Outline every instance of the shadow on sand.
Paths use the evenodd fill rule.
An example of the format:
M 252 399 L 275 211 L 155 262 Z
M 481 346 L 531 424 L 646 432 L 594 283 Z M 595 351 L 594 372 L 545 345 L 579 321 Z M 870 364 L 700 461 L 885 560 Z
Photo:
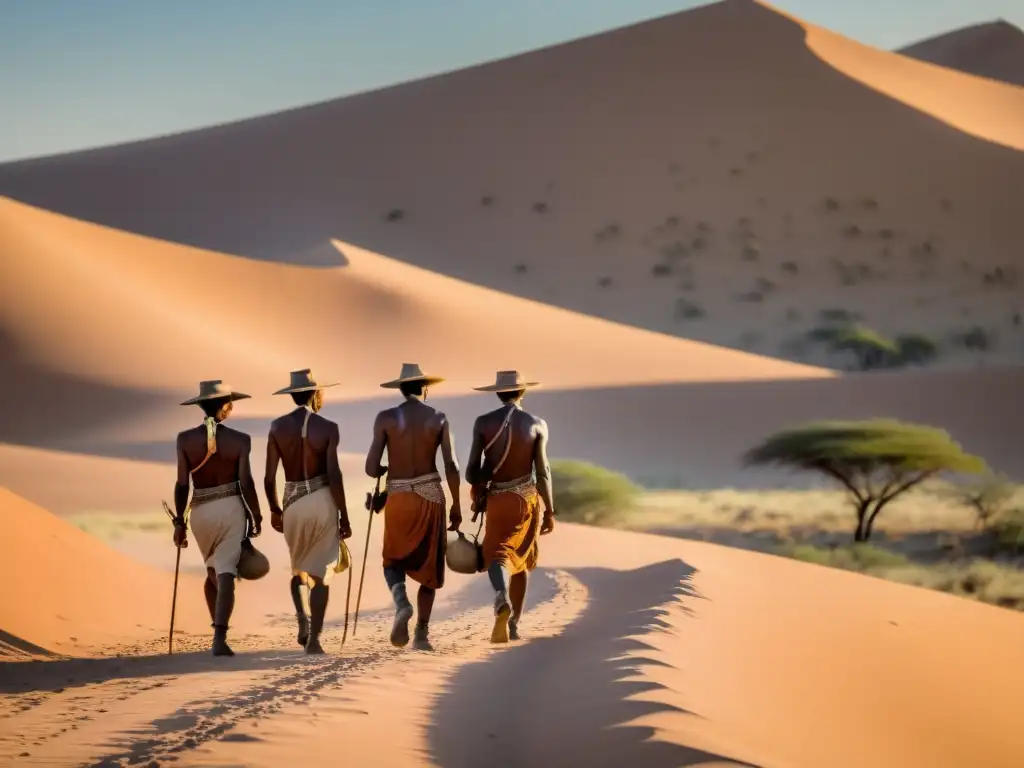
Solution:
M 715 761 L 736 765 L 751 765 L 693 748 L 651 740 L 654 732 L 651 727 L 628 725 L 634 719 L 650 714 L 673 711 L 699 716 L 668 704 L 627 698 L 662 687 L 655 682 L 625 681 L 643 667 L 662 664 L 651 660 L 622 657 L 630 649 L 650 647 L 634 637 L 663 624 L 664 605 L 679 597 L 700 599 L 691 582 L 695 569 L 678 559 L 627 572 L 596 568 L 571 571 L 590 591 L 590 601 L 581 618 L 559 635 L 513 646 L 489 657 L 486 663 L 470 664 L 457 673 L 438 698 L 427 734 L 433 759 L 446 768 L 468 768 L 486 763 L 507 766 L 658 766 L 694 766 Z

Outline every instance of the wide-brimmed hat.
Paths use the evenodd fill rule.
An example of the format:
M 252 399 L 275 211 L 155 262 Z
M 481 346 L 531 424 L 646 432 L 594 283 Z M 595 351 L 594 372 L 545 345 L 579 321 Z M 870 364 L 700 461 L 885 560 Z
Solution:
M 280 395 L 321 389 L 335 386 L 339 383 L 318 383 L 311 373 L 311 369 L 304 369 L 290 372 L 290 385 L 273 393 L 275 395 Z
M 229 399 L 232 401 L 250 398 L 250 395 L 235 391 L 230 385 L 220 380 L 200 381 L 198 395 L 181 403 L 184 406 L 197 404 L 204 401 L 223 399 Z
M 399 377 L 395 379 L 381 384 L 381 388 L 388 388 L 395 389 L 400 387 L 402 383 L 421 382 L 430 385 L 444 381 L 442 377 L 430 376 L 423 373 L 419 365 L 414 363 L 403 363 Z
M 497 371 L 495 384 L 481 387 L 475 387 L 475 391 L 492 392 L 506 392 L 522 390 L 529 388 L 540 386 L 540 382 L 527 382 L 519 371 L 512 370 L 510 371 Z

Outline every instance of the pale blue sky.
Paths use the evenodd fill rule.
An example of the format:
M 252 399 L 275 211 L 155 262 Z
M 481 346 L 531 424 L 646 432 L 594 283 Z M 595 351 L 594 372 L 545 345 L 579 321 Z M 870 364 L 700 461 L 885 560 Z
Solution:
M 55 153 L 175 132 L 319 101 L 489 60 L 703 4 L 692 0 L 0 0 L 0 161 Z M 777 6 L 802 18 L 879 47 L 891 48 L 955 27 L 999 17 L 1024 27 L 1024 1 L 1008 0 L 777 0 Z

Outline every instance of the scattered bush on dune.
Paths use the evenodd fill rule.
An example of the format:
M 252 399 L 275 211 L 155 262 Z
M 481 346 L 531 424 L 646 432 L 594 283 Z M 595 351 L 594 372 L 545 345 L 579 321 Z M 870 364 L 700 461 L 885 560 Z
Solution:
M 924 365 L 934 360 L 938 355 L 938 346 L 929 337 L 919 334 L 904 334 L 896 337 L 895 344 L 898 350 L 895 361 L 902 365 Z
M 404 218 L 405 214 L 404 210 L 396 208 L 388 212 L 385 217 L 388 222 L 396 222 Z
M 999 547 L 1018 555 L 1024 548 L 1024 507 L 1017 507 L 1004 512 L 991 524 L 991 530 L 996 536 Z
M 831 340 L 830 347 L 833 351 L 849 351 L 855 356 L 858 368 L 863 371 L 890 367 L 899 354 L 899 349 L 895 343 L 872 330 L 863 326 L 855 326 L 838 332 Z
M 977 527 L 984 532 L 990 530 L 998 519 L 1008 513 L 1018 491 L 1018 487 L 1003 475 L 989 473 L 974 482 L 967 482 L 951 485 L 946 492 L 948 496 L 971 509 L 977 520 Z
M 578 460 L 558 460 L 551 463 L 552 481 L 554 492 L 554 503 L 560 519 L 592 525 L 613 525 L 633 508 L 641 491 L 628 477 L 599 466 Z

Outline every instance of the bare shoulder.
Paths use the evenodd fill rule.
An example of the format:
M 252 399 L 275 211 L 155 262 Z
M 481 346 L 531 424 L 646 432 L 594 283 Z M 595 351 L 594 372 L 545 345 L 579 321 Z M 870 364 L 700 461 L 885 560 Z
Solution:
M 249 446 L 251 443 L 251 437 L 246 433 L 233 429 L 222 424 L 218 426 L 218 438 L 226 437 L 240 445 Z
M 531 426 L 540 433 L 547 433 L 548 425 L 544 419 L 528 412 L 527 415 L 531 421 Z
M 312 415 L 311 421 L 315 421 L 328 428 L 332 428 L 337 429 L 337 423 L 325 417 L 318 413 Z

